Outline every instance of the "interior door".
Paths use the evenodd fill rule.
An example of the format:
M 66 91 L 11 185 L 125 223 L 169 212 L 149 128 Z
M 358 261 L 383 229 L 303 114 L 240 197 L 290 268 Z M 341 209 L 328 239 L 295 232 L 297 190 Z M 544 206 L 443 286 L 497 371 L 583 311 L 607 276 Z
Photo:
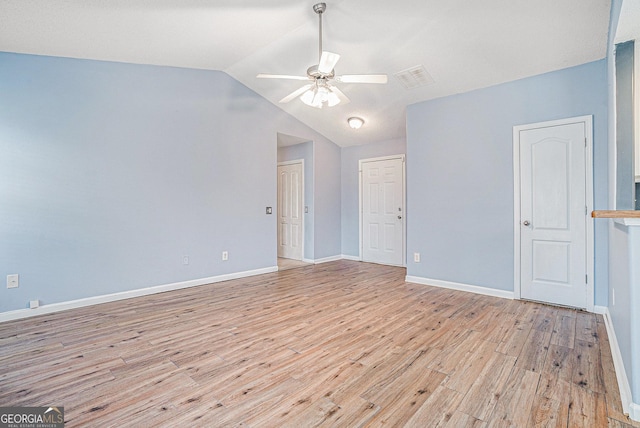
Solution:
M 523 130 L 519 131 L 520 173 L 520 214 L 521 298 L 587 309 L 587 258 L 586 153 L 586 134 L 585 123 L 580 122 Z
M 362 211 L 361 232 L 362 260 L 365 261 L 391 265 L 403 265 L 404 249 L 404 157 L 399 157 L 390 159 L 363 161 L 361 165 L 361 207 Z
M 304 259 L 303 258 L 303 169 L 301 161 L 300 163 L 278 165 L 278 257 L 300 260 Z

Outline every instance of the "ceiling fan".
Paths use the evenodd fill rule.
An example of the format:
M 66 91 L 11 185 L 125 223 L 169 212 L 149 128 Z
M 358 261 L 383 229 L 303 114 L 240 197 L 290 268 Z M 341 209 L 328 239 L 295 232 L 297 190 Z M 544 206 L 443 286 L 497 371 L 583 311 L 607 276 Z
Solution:
M 281 99 L 279 103 L 287 103 L 298 97 L 304 103 L 312 107 L 321 108 L 325 106 L 331 107 L 341 103 L 346 103 L 350 101 L 342 91 L 332 84 L 332 80 L 347 83 L 370 83 L 383 84 L 387 83 L 387 74 L 379 74 L 341 75 L 336 77 L 334 68 L 339 59 L 340 55 L 322 50 L 322 15 L 326 9 L 326 3 L 318 3 L 313 6 L 314 11 L 319 17 L 319 63 L 308 68 L 306 76 L 300 76 L 265 74 L 257 74 L 258 78 L 306 80 L 311 82 Z

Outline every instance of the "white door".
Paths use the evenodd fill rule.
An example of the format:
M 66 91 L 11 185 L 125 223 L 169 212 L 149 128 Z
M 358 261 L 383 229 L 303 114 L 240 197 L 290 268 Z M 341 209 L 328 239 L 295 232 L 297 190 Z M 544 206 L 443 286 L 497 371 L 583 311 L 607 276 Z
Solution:
M 361 160 L 361 251 L 363 261 L 392 265 L 403 265 L 404 247 L 404 157 L 395 157 L 395 158 L 376 160 Z
M 278 165 L 278 257 L 302 260 L 303 255 L 303 168 L 301 161 L 296 163 Z
M 581 122 L 519 130 L 520 176 L 520 255 L 521 259 L 520 274 L 521 298 L 580 308 L 587 308 L 587 169 L 586 124 Z

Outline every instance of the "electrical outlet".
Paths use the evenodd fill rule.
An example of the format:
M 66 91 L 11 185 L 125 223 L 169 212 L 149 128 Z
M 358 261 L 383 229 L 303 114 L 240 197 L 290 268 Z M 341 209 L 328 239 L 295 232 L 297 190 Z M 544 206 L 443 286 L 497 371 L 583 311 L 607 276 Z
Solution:
M 272 207 L 266 207 L 266 213 L 267 215 L 271 215 L 272 213 Z
M 222 259 L 223 261 L 227 261 L 229 256 L 228 253 L 228 251 L 223 251 L 222 254 Z
M 189 257 L 190 256 L 187 255 L 183 256 L 183 265 L 189 265 Z
M 414 262 L 419 263 L 420 261 L 420 253 L 414 253 Z
M 30 310 L 31 309 L 35 309 L 39 307 L 40 305 L 40 304 L 39 300 L 31 300 L 29 303 Z
M 17 274 L 10 274 L 12 275 L 7 275 L 7 288 L 18 288 L 19 286 L 19 275 Z

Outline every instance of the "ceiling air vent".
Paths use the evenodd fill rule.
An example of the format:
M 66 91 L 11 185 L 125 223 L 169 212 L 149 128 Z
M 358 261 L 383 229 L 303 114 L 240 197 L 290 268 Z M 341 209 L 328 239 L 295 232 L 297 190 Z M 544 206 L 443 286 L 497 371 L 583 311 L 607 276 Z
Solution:
M 395 73 L 394 75 L 406 89 L 411 89 L 423 86 L 434 83 L 434 79 L 431 76 L 422 65 L 418 65 L 402 71 Z

